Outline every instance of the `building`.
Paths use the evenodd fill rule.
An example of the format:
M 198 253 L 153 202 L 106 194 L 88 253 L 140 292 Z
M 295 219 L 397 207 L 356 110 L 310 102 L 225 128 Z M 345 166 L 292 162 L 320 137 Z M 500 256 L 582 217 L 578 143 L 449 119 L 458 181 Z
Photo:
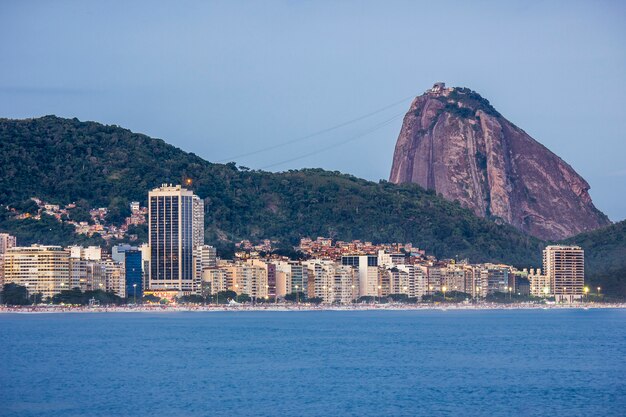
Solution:
M 310 283 L 308 293 L 308 298 L 321 298 L 324 303 L 333 303 L 333 297 L 332 295 L 334 282 L 334 261 L 315 259 L 303 263 L 307 268 L 307 274 Z
M 212 268 L 204 269 L 202 273 L 201 295 L 205 297 L 229 290 L 229 275 L 227 269 L 217 268 Z
M 261 298 L 268 299 L 268 290 L 267 271 L 264 267 L 256 265 L 244 264 L 240 270 L 242 274 L 236 278 L 238 286 L 237 294 L 246 294 L 253 298 Z
M 125 294 L 128 299 L 139 300 L 143 297 L 142 255 L 140 250 L 136 249 L 130 249 L 125 251 L 124 268 L 124 280 Z
M 332 272 L 332 284 L 330 294 L 330 299 L 331 303 L 349 304 L 358 298 L 358 288 L 357 275 L 356 271 L 353 267 L 334 264 Z
M 552 293 L 550 278 L 546 275 L 542 273 L 541 269 L 537 268 L 538 269 L 530 269 L 527 277 L 528 277 L 530 288 L 530 295 L 537 297 L 550 297 Z
M 196 276 L 193 261 L 193 253 L 194 247 L 200 245 L 198 228 L 204 223 L 203 214 L 199 210 L 201 200 L 190 191 L 178 185 L 174 186 L 165 184 L 149 192 L 148 222 L 150 255 L 149 286 L 150 290 L 176 290 L 184 292 L 191 292 L 195 290 L 194 285 Z
M 104 273 L 106 285 L 106 291 L 111 292 L 122 298 L 126 298 L 126 290 L 125 279 L 124 262 L 118 262 L 112 259 L 108 259 L 100 262 L 100 263 L 104 269 Z
M 5 256 L 4 272 L 5 276 L 5 283 L 13 283 L 27 287 L 30 294 L 41 294 L 42 298 L 51 297 L 63 290 L 70 289 L 69 252 L 59 246 L 49 246 L 33 245 L 29 247 L 14 247 L 7 250 Z
M 499 292 L 500 293 L 507 293 L 509 286 L 509 276 L 510 270 L 508 266 L 494 265 L 486 265 L 487 275 L 487 293 L 491 294 Z
M 17 246 L 16 239 L 17 238 L 13 236 L 6 233 L 0 233 L 0 255 L 5 254 L 7 250 L 16 246 Z
M 11 248 L 16 246 L 16 238 L 13 236 L 6 233 L 0 233 L 0 291 L 4 283 L 4 256 L 7 250 Z
M 196 247 L 204 245 L 204 201 L 197 196 L 198 195 L 193 195 L 192 200 L 193 232 L 192 236 L 193 242 L 193 247 Z
M 71 257 L 80 259 L 98 261 L 102 260 L 102 251 L 101 247 L 97 246 L 90 246 L 86 248 L 79 246 L 70 246 L 69 248 Z
M 306 266 L 301 264 L 297 262 L 289 262 L 289 269 L 291 281 L 290 284 L 290 293 L 296 293 L 301 292 L 306 294 L 308 287 L 308 270 Z
M 90 291 L 99 290 L 106 291 L 106 280 L 105 269 L 101 262 L 97 261 L 72 257 L 70 255 L 69 262 L 69 272 L 70 270 L 69 285 L 70 288 L 78 288 L 82 291 Z
M 129 250 L 137 249 L 137 247 L 129 244 L 120 244 L 112 246 L 111 251 L 111 258 L 116 262 L 120 263 L 124 263 L 125 259 L 125 253 L 128 249 Z
M 557 302 L 571 302 L 582 298 L 584 285 L 584 252 L 582 248 L 578 246 L 550 245 L 543 252 L 543 269 L 550 281 L 550 286 Z
M 203 272 L 206 269 L 217 267 L 217 254 L 216 250 L 213 246 L 205 245 L 199 245 L 194 248 L 193 264 L 194 263 L 195 276 L 194 291 L 199 294 L 202 290 Z
M 349 255 L 341 257 L 341 264 L 345 266 L 351 266 L 357 269 L 358 273 L 359 296 L 366 296 L 375 297 L 379 296 L 378 279 L 378 255 Z

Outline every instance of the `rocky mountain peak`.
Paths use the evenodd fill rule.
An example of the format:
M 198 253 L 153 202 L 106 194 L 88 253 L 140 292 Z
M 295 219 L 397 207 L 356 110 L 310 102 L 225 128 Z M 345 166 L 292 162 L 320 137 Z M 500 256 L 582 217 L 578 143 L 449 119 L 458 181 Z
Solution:
M 479 215 L 506 222 L 532 235 L 545 239 L 559 239 L 610 224 L 609 219 L 594 206 L 588 193 L 589 184 L 560 158 L 501 115 L 488 101 L 473 90 L 457 87 L 449 88 L 443 83 L 436 83 L 433 87 L 415 99 L 406 115 L 396 145 L 390 177 L 390 181 L 395 183 L 412 182 L 433 190 L 450 200 L 456 200 Z

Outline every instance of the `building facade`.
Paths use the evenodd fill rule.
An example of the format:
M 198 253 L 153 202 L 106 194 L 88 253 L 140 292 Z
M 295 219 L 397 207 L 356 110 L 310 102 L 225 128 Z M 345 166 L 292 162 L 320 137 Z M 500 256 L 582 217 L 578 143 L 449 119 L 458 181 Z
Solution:
M 130 249 L 125 251 L 124 266 L 124 280 L 125 294 L 128 299 L 139 300 L 143 297 L 142 255 L 140 250 L 136 249 Z
M 584 252 L 582 248 L 578 246 L 550 245 L 543 252 L 543 269 L 550 281 L 550 286 L 557 302 L 570 302 L 583 298 L 584 280 Z
M 41 294 L 42 298 L 51 297 L 60 292 L 71 288 L 69 264 L 69 252 L 59 246 L 50 246 L 35 245 L 28 247 L 15 247 L 8 249 L 5 255 L 4 272 L 5 283 L 13 283 L 27 287 L 30 294 Z

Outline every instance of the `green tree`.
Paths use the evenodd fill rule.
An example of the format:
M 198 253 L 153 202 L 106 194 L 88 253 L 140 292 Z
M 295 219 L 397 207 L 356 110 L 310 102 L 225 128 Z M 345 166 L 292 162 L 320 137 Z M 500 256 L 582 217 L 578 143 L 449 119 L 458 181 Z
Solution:
M 3 303 L 7 305 L 27 305 L 31 304 L 28 291 L 26 287 L 18 285 L 14 283 L 8 283 L 3 285 L 2 291 L 0 295 L 0 303 Z

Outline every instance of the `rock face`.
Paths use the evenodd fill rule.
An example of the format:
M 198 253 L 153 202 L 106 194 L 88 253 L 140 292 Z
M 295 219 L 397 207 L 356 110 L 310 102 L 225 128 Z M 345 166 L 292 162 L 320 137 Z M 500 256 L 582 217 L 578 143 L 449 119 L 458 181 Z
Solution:
M 433 88 L 415 99 L 405 117 L 396 145 L 390 177 L 390 181 L 396 183 L 412 182 L 433 190 L 450 200 L 457 200 L 480 216 L 500 219 L 534 236 L 549 240 L 560 239 L 610 224 L 609 219 L 594 206 L 588 193 L 589 184 L 560 158 L 503 117 L 481 96 L 467 88 L 445 88 L 444 83 L 437 83 Z

